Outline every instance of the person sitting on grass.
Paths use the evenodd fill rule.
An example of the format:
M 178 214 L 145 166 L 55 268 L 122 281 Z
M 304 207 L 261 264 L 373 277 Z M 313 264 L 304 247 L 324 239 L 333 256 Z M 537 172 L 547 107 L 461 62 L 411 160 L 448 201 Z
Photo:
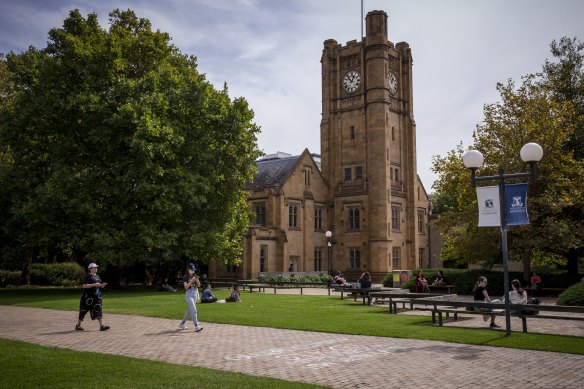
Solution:
M 227 302 L 241 302 L 238 286 L 237 285 L 233 285 L 231 294 L 229 294 L 231 295 L 224 300 Z
M 211 285 L 209 282 L 205 287 L 202 294 L 201 301 L 203 303 L 215 303 L 218 299 L 213 295 Z

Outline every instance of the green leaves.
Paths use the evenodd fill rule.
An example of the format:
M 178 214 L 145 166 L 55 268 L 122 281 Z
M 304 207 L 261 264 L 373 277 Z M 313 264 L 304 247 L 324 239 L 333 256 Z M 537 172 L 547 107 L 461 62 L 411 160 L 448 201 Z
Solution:
M 100 263 L 127 261 L 175 261 L 180 258 L 237 261 L 241 250 L 241 237 L 247 225 L 248 217 L 244 188 L 245 181 L 252 177 L 259 152 L 256 139 L 259 128 L 252 122 L 253 114 L 244 99 L 230 100 L 226 90 L 215 90 L 196 69 L 196 58 L 183 55 L 171 44 L 168 34 L 152 30 L 149 20 L 139 18 L 131 11 L 112 11 L 109 31 L 100 28 L 95 13 L 84 18 L 74 9 L 61 27 L 50 30 L 48 47 L 39 51 L 33 48 L 22 54 L 10 54 L 0 65 L 0 78 L 11 80 L 11 86 L 0 91 L 0 139 L 8 164 L 3 165 L 6 171 L 0 195 L 11 200 L 5 204 L 12 220 L 0 223 L 9 230 L 7 234 L 35 246 L 73 247 Z
M 578 110 L 584 100 L 582 61 L 584 44 L 565 38 L 558 44 L 552 42 L 552 53 L 561 60 L 558 64 L 546 62 L 543 74 L 525 76 L 518 87 L 512 80 L 496 85 L 502 101 L 484 106 L 484 120 L 474 129 L 472 149 L 478 149 L 485 157 L 485 166 L 477 171 L 478 175 L 494 175 L 501 170 L 507 173 L 525 171 L 526 167 L 519 154 L 521 147 L 528 142 L 537 142 L 545 149 L 543 158 L 537 165 L 537 181 L 529 185 L 528 198 L 528 209 L 531 225 L 510 229 L 510 249 L 526 252 L 550 252 L 574 259 L 584 254 L 584 185 L 581 178 L 584 173 L 584 167 L 579 156 L 583 148 L 574 147 L 583 127 L 582 114 Z M 459 145 L 445 157 L 435 157 L 433 168 L 440 176 L 435 185 L 438 210 L 443 212 L 437 224 L 444 229 L 445 248 L 442 254 L 443 258 L 464 262 L 494 263 L 499 260 L 498 248 L 493 243 L 498 241 L 496 234 L 491 234 L 492 229 L 476 227 L 476 207 L 474 190 L 469 190 L 469 172 L 462 165 L 461 158 L 463 145 Z

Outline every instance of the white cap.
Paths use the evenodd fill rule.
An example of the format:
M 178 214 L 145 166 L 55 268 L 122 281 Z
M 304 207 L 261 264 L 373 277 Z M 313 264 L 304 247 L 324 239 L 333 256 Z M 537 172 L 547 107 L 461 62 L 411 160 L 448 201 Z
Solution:
M 96 268 L 100 267 L 98 265 L 94 263 L 90 263 L 88 266 L 88 269 Z

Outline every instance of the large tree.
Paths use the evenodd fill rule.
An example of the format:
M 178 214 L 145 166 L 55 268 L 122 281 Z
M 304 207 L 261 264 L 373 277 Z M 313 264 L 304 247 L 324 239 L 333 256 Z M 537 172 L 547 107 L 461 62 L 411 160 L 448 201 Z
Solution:
M 9 85 L 0 89 L 0 151 L 10 154 L 10 164 L 4 164 L 0 199 L 10 198 L 10 218 L 1 222 L 4 233 L 17 239 L 32 253 L 35 248 L 54 247 L 83 255 L 93 261 L 116 263 L 121 260 L 160 264 L 182 258 L 207 262 L 213 259 L 234 263 L 240 257 L 242 236 L 249 221 L 243 184 L 252 177 L 259 154 L 256 137 L 259 129 L 253 122 L 253 114 L 244 98 L 230 99 L 226 86 L 218 91 L 197 70 L 196 58 L 182 54 L 170 41 L 168 34 L 152 30 L 150 21 L 137 17 L 131 10 L 111 12 L 109 31 L 101 27 L 95 14 L 84 17 L 74 9 L 61 27 L 50 30 L 48 46 L 40 51 L 34 48 L 19 54 L 9 53 L 1 65 L 8 70 Z
M 581 178 L 584 173 L 584 166 L 578 158 L 578 147 L 573 147 L 578 125 L 576 100 L 582 98 L 582 89 L 569 98 L 559 92 L 559 86 L 549 72 L 542 74 L 525 76 L 519 88 L 511 81 L 497 86 L 501 99 L 499 103 L 485 105 L 483 122 L 477 126 L 473 136 L 474 141 L 470 148 L 480 150 L 485 158 L 486 165 L 478 172 L 482 175 L 494 175 L 499 171 L 510 172 L 524 171 L 525 167 L 519 156 L 520 147 L 527 142 L 537 142 L 544 148 L 544 157 L 537 167 L 539 179 L 529 187 L 528 209 L 531 225 L 511 228 L 509 232 L 511 256 L 522 258 L 528 266 L 532 253 L 549 252 L 567 259 L 572 273 L 577 271 L 577 260 L 584 255 L 584 185 Z M 464 149 L 460 146 L 445 156 L 434 157 L 433 170 L 439 174 L 435 187 L 440 199 L 447 199 L 450 206 L 448 210 L 440 215 L 439 224 L 444 230 L 445 243 L 444 258 L 467 262 L 475 261 L 490 264 L 499 260 L 500 244 L 494 228 L 476 228 L 476 196 L 469 184 L 469 174 L 463 166 L 460 158 Z M 582 69 L 581 61 L 579 66 L 572 67 L 572 76 Z M 553 66 L 548 61 L 544 70 Z

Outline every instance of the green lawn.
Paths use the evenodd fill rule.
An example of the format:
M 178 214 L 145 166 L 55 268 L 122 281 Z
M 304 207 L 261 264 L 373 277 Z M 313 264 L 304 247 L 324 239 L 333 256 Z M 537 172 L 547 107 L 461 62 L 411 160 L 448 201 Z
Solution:
M 337 333 L 446 341 L 459 343 L 551 351 L 584 355 L 584 337 L 579 337 L 513 332 L 510 337 L 506 337 L 504 331 L 494 331 L 487 329 L 444 327 L 431 326 L 429 317 L 419 316 L 388 314 L 387 308 L 375 308 L 356 303 L 352 300 L 342 300 L 337 296 L 320 296 L 278 295 L 242 292 L 242 303 L 214 304 L 198 305 L 199 319 L 203 322 L 223 323 Z M 104 303 L 104 316 L 107 321 L 107 313 L 129 314 L 177 319 L 181 319 L 186 307 L 183 292 L 171 293 L 146 290 L 113 290 L 105 292 Z M 46 289 L 8 289 L 0 290 L 0 304 L 47 308 L 77 311 L 81 293 L 79 289 Z M 214 292 L 219 299 L 227 296 L 227 290 L 219 290 Z
M 1 369 L 0 388 L 70 388 L 74 389 L 81 388 L 156 388 L 273 388 L 284 389 L 323 388 L 318 386 L 216 370 L 158 362 L 119 356 L 85 352 L 80 352 L 0 339 L 0 363 Z

